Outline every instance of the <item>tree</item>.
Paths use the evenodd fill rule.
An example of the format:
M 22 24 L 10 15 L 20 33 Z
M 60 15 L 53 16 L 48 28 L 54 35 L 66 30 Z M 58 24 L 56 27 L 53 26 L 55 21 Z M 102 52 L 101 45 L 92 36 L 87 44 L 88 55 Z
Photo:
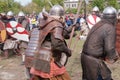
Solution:
M 107 5 L 108 6 L 112 6 L 117 9 L 118 9 L 118 5 L 119 5 L 117 1 L 118 0 L 105 0 L 108 2 Z
M 8 9 L 6 5 L 7 5 L 4 1 L 0 1 L 0 12 L 6 12 L 7 8 Z
M 97 6 L 99 7 L 100 11 L 103 11 L 104 8 L 108 6 L 112 6 L 117 9 L 118 9 L 119 5 L 117 1 L 118 0 L 93 0 L 92 5 L 91 3 L 92 7 Z
M 105 0 L 93 0 L 92 5 L 91 3 L 92 7 L 92 8 L 96 6 L 101 10 L 99 11 L 103 11 L 104 7 Z
M 19 13 L 18 12 L 23 10 L 21 5 L 19 4 L 21 3 L 15 2 L 12 4 L 11 10 L 14 11 L 15 14 Z
M 26 13 L 31 13 L 35 12 L 36 13 L 40 12 L 40 7 L 35 3 L 33 2 L 22 8 L 22 10 Z
M 51 2 L 53 5 L 58 4 L 62 6 L 63 6 L 64 0 L 51 0 Z
M 19 3 L 15 2 L 13 1 L 15 0 L 1 0 L 0 3 L 0 12 L 6 12 L 6 13 L 11 10 L 12 11 L 15 13 L 18 13 L 16 12 L 20 11 L 21 7 L 22 7 Z
M 46 10 L 49 10 L 50 9 L 50 5 L 47 0 L 32 0 L 33 2 L 34 3 L 38 5 L 39 6 L 39 10 L 42 10 L 45 6 Z
M 67 13 L 72 13 L 76 14 L 77 10 L 78 9 L 73 9 L 75 8 L 71 9 L 67 9 L 66 12 Z
M 47 11 L 51 9 L 50 8 L 53 6 L 51 5 L 60 4 L 62 7 L 63 5 L 63 1 L 65 0 L 32 0 L 33 2 L 37 4 L 40 8 L 38 9 L 42 10 L 43 8 L 44 7 L 45 7 Z

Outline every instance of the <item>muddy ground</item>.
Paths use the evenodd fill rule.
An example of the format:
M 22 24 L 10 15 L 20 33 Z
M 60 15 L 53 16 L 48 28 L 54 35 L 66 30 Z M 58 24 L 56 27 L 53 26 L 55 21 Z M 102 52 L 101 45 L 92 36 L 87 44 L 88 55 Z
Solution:
M 21 65 L 21 56 L 14 55 L 14 56 L 9 57 L 8 59 L 4 59 L 0 60 L 0 80 L 26 80 L 25 73 L 25 69 L 24 65 Z M 82 45 L 84 41 L 79 41 L 77 47 L 72 49 L 74 50 L 74 51 L 71 58 L 70 57 L 66 66 L 67 70 L 69 73 L 72 79 L 73 80 L 83 80 L 81 79 L 82 73 L 80 59 L 80 54 L 82 46 Z M 112 72 L 113 79 L 116 80 L 120 80 L 120 61 L 119 59 L 116 63 L 112 64 L 108 64 L 108 65 Z

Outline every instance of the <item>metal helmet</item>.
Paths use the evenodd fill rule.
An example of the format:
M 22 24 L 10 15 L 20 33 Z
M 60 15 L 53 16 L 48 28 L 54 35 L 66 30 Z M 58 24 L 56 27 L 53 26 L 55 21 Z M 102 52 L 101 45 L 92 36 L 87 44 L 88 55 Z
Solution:
M 103 11 L 103 18 L 109 19 L 113 19 L 117 17 L 117 13 L 116 9 L 110 6 L 108 7 L 106 7 Z
M 99 9 L 96 5 L 92 10 L 92 11 L 97 12 L 99 12 Z
M 64 10 L 62 6 L 58 5 L 54 5 L 50 10 L 49 15 L 58 16 L 64 16 Z
M 18 14 L 18 16 L 25 16 L 25 15 L 21 10 Z
M 8 11 L 7 14 L 7 16 L 13 16 L 13 12 L 12 11 Z

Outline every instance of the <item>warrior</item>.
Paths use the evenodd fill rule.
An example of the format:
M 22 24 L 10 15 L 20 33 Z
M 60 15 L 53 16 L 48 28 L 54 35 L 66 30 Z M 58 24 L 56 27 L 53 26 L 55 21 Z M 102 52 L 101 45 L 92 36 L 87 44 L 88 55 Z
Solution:
M 23 25 L 24 28 L 28 31 L 30 31 L 29 22 L 27 18 L 26 18 L 24 13 L 21 11 L 18 13 L 18 22 Z
M 8 23 L 6 13 L 2 12 L 4 13 L 0 13 L 1 18 L 0 18 L 6 25 L 7 21 Z
M 81 33 L 80 38 L 82 40 L 86 40 L 87 34 L 88 36 L 89 30 L 88 25 L 86 23 L 85 19 L 81 18 L 80 20 L 80 24 L 81 28 L 80 33 Z
M 118 54 L 116 50 L 115 49 L 115 45 L 116 35 L 115 30 L 116 16 L 116 12 L 115 8 L 114 8 L 110 6 L 111 7 L 106 7 L 103 11 L 103 15 L 102 20 L 95 25 L 90 31 L 86 40 L 83 46 L 83 49 L 81 55 L 81 61 L 83 73 L 82 78 L 84 80 L 112 80 L 111 73 L 110 69 L 109 69 L 105 63 L 106 62 L 111 63 L 111 64 L 115 62 L 118 58 Z
M 26 68 L 25 72 L 27 80 L 30 80 L 31 76 L 32 77 L 30 73 L 30 70 L 32 66 L 32 63 L 35 51 L 37 47 L 39 38 L 39 22 L 37 26 L 37 27 L 31 30 L 29 34 L 30 36 L 30 42 L 29 40 L 28 45 L 25 51 L 25 68 Z M 43 14 L 42 13 L 44 12 L 40 12 L 38 16 L 38 21 L 43 18 Z M 48 15 L 45 11 L 44 14 Z M 34 43 L 34 39 L 36 42 L 37 43 Z M 31 46 L 32 46 L 32 47 L 31 48 Z
M 24 29 L 25 27 L 25 30 L 30 31 L 29 23 L 28 19 L 25 18 L 25 15 L 21 10 L 18 14 L 18 23 L 20 23 L 21 24 Z M 26 47 L 27 49 L 27 44 L 28 42 L 23 41 L 19 41 L 19 45 L 20 53 L 22 56 L 22 63 L 21 63 L 23 66 L 25 59 L 25 54 L 24 54 Z
M 95 6 L 92 11 L 92 14 L 89 15 L 86 20 L 87 20 L 87 23 L 90 30 L 95 24 L 101 20 L 99 14 L 99 8 L 96 6 Z
M 49 13 L 49 16 L 43 13 L 43 17 L 44 18 L 40 19 L 39 25 L 39 29 L 37 29 L 36 32 L 31 33 L 31 38 L 33 34 L 35 38 L 32 39 L 30 39 L 31 44 L 28 44 L 28 48 L 26 49 L 26 53 L 25 64 L 26 68 L 29 68 L 32 75 L 32 80 L 65 80 L 71 80 L 66 71 L 64 64 L 66 64 L 66 62 L 62 64 L 61 60 L 62 56 L 62 54 L 66 54 L 64 56 L 70 57 L 71 55 L 71 50 L 68 48 L 63 35 L 64 26 L 63 23 L 65 21 L 61 21 L 64 20 L 64 10 L 62 6 L 58 5 L 54 5 L 51 9 Z M 36 38 L 37 36 L 39 38 Z M 60 18 L 63 17 L 62 19 Z M 39 33 L 38 31 L 39 30 Z M 32 41 L 33 40 L 35 41 Z M 35 44 L 32 44 L 33 43 Z M 66 59 L 67 61 L 67 58 Z
M 14 14 L 12 11 L 8 11 L 6 16 L 3 16 L 2 19 L 3 23 L 4 21 L 6 28 L 7 26 L 7 24 L 11 21 L 15 21 Z M 7 32 L 6 36 L 7 34 L 7 37 L 4 43 L 3 49 L 4 51 L 5 58 L 8 58 L 9 56 L 9 49 L 7 49 L 7 46 L 5 46 L 8 42 L 9 44 L 8 39 L 14 39 L 10 37 L 10 34 L 9 36 Z M 6 48 L 6 49 L 5 50 L 5 48 Z
M 14 13 L 12 11 L 8 11 L 7 14 L 7 18 L 8 22 L 11 21 L 16 21 L 14 17 Z
M 2 54 L 3 50 L 3 46 L 7 36 L 6 31 L 4 20 L 6 19 L 6 14 L 4 13 L 0 13 L 0 18 L 1 16 L 0 21 L 0 50 Z M 4 56 L 5 57 L 6 57 L 5 53 Z M 1 54 L 0 57 L 1 59 Z M 2 58 L 3 58 L 3 57 L 2 56 Z
M 96 5 L 92 10 L 92 14 L 97 16 L 100 17 L 99 10 L 99 9 Z

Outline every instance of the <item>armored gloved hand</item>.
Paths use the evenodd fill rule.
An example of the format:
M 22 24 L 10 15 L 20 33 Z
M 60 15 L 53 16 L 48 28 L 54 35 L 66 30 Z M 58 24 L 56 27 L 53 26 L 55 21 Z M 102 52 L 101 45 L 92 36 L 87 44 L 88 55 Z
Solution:
M 66 55 L 69 57 L 72 55 L 72 51 L 69 49 L 68 48 Z
M 112 59 L 107 59 L 106 57 L 105 61 L 108 63 L 112 64 L 118 60 L 119 58 L 117 51 L 116 52 L 116 56 Z

